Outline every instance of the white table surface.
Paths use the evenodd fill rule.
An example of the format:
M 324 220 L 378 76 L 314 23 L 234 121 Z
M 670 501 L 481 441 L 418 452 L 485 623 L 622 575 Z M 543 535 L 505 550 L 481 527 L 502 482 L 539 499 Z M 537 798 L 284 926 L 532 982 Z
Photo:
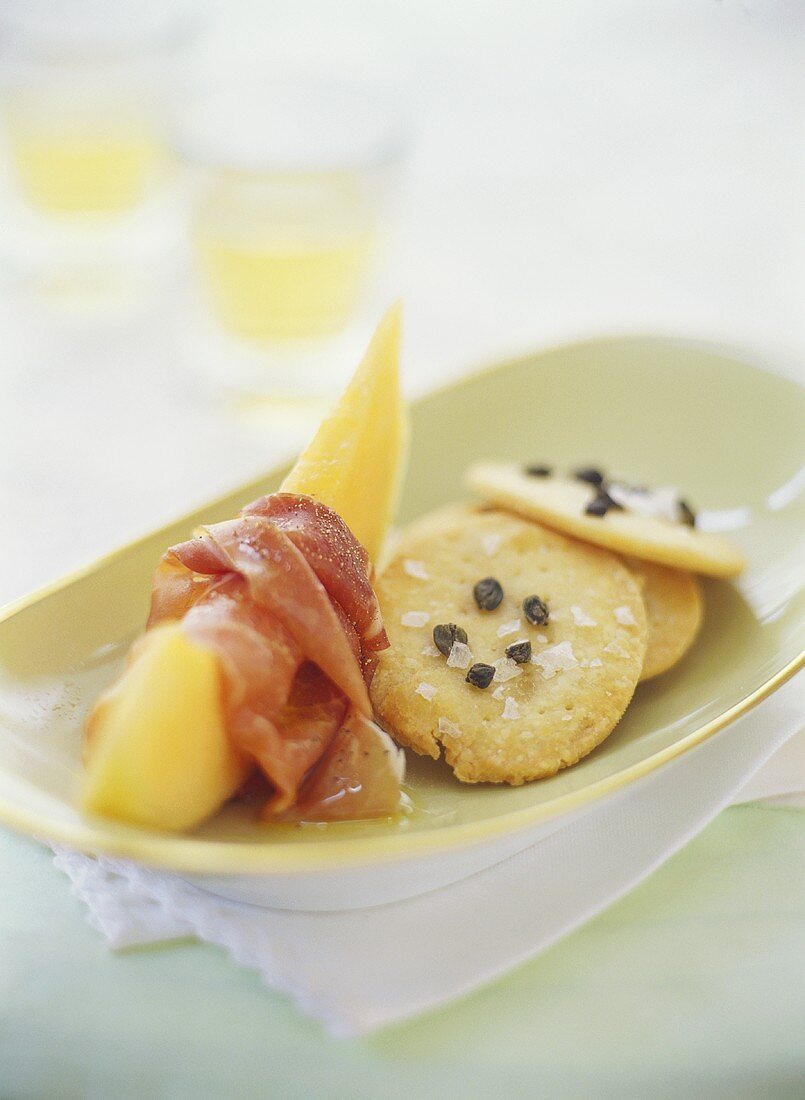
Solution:
M 388 289 L 406 299 L 405 381 L 415 391 L 488 361 L 582 335 L 634 331 L 672 333 L 782 349 L 793 365 L 805 349 L 805 7 L 794 0 L 653 0 L 513 0 L 467 4 L 451 0 L 382 0 L 378 3 L 233 0 L 221 8 L 197 51 L 200 73 L 300 70 L 381 81 L 405 104 L 415 134 L 402 202 L 398 247 Z M 48 318 L 7 287 L 0 298 L 0 514 L 4 516 L 0 600 L 13 597 L 267 467 L 293 444 L 294 429 L 277 432 L 254 418 L 244 425 L 180 361 L 170 292 L 153 314 L 122 323 L 79 325 Z
M 406 299 L 405 384 L 414 392 L 493 359 L 583 335 L 630 331 L 674 333 L 779 351 L 794 374 L 805 359 L 805 64 L 805 8 L 794 0 L 653 0 L 460 3 L 456 0 L 312 3 L 230 0 L 199 50 L 202 65 L 300 67 L 322 73 L 357 72 L 392 85 L 407 104 L 416 132 L 404 196 L 392 288 Z M 0 601 L 13 598 L 268 467 L 302 439 L 304 425 L 241 416 L 180 362 L 170 295 L 150 314 L 119 323 L 76 325 L 42 315 L 8 285 L 0 299 L 0 466 Z M 775 1031 L 758 1026 L 760 1051 L 734 1086 L 753 1081 L 763 1096 L 794 1095 L 802 1064 L 779 1039 L 791 1022 L 780 1006 L 770 1006 Z M 7 863 L 22 884 L 29 870 L 62 924 L 79 920 L 62 884 L 26 842 L 9 842 Z M 614 1066 L 627 1035 L 596 1028 L 596 1057 L 619 1095 L 656 1085 L 646 1064 L 637 1078 Z M 772 938 L 793 904 L 788 868 L 769 866 L 761 918 Z M 636 999 L 670 1033 L 686 1011 L 683 997 L 668 1016 L 661 992 L 644 986 L 633 969 Z M 789 936 L 771 950 L 779 988 L 792 996 L 784 974 L 801 956 Z M 462 1030 L 472 1006 L 453 1016 L 451 1048 L 458 1066 L 474 1029 Z M 15 1080 L 15 1095 L 36 1096 L 39 1068 L 33 1055 Z M 27 1018 L 9 992 L 0 1004 L 15 1034 Z M 702 993 L 709 1052 L 719 1049 L 719 1031 L 706 1022 L 719 1006 Z M 742 1004 L 737 1036 L 746 1049 L 754 1028 L 750 1004 Z M 96 951 L 91 962 L 95 995 L 111 979 Z M 22 909 L 4 915 L 30 953 Z M 44 955 L 62 976 L 68 963 L 51 943 Z M 702 1062 L 696 1079 L 713 1096 L 721 1094 Z M 571 1011 L 569 1002 L 541 1005 L 543 1014 Z M 111 1087 L 115 1069 L 104 1059 L 100 1081 Z M 402 1058 L 414 1058 L 425 1033 L 414 1030 L 414 1044 Z M 552 1056 L 552 1082 L 562 1080 L 561 1059 Z M 580 1096 L 591 1080 L 577 1071 Z M 16 898 L 37 904 L 24 886 Z M 776 986 L 757 984 L 768 999 Z M 86 934 L 80 950 L 95 952 Z M 793 843 L 790 824 L 779 834 Z M 414 1090 L 425 1082 L 407 1075 Z

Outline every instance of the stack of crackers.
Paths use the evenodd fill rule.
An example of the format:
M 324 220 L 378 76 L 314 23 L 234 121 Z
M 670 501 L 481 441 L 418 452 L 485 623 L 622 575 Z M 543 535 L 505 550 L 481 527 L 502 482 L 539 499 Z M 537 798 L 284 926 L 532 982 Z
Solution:
M 640 681 L 659 676 L 677 664 L 692 646 L 704 614 L 699 574 L 733 577 L 744 567 L 741 555 L 720 537 L 697 530 L 691 510 L 680 501 L 680 516 L 639 513 L 609 500 L 610 507 L 597 507 L 607 495 L 599 482 L 552 476 L 548 469 L 483 464 L 469 470 L 468 485 L 485 503 L 451 506 L 421 518 L 402 533 L 375 584 L 391 646 L 382 656 L 370 690 L 377 718 L 397 741 L 421 754 L 444 759 L 461 781 L 518 784 L 552 775 L 585 757 L 610 734 L 627 708 Z

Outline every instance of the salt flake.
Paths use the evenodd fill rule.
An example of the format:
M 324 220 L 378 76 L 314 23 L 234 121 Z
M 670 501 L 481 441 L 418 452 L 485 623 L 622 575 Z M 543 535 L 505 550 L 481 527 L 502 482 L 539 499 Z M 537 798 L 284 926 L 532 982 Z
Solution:
M 622 625 L 629 626 L 637 625 L 633 614 L 630 608 L 625 604 L 614 609 L 613 613 L 617 622 Z
M 408 627 L 421 627 L 427 624 L 430 617 L 429 613 L 422 611 L 408 611 L 403 614 L 400 619 L 401 625 Z
M 499 549 L 503 540 L 503 536 L 497 533 L 488 533 L 483 536 L 481 540 L 481 546 L 485 553 L 490 557 L 495 555 Z
M 628 651 L 617 642 L 614 640 L 604 646 L 604 652 L 610 653 L 619 657 L 628 657 L 629 655 Z
M 495 674 L 494 678 L 496 682 L 504 683 L 521 675 L 524 670 L 512 658 L 504 657 L 492 662 L 495 669 Z
M 461 729 L 447 718 L 443 717 L 438 717 L 438 731 L 440 735 L 447 735 L 456 737 L 460 737 L 463 735 Z
M 418 579 L 426 581 L 430 579 L 430 576 L 425 569 L 424 564 L 420 561 L 409 559 L 404 559 L 403 564 L 404 570 L 408 575 Z
M 512 697 L 506 698 L 502 716 L 503 718 L 511 720 L 519 718 L 519 707 L 516 700 Z
M 544 644 L 548 642 L 548 636 L 539 632 L 535 637 L 537 642 Z
M 503 699 L 507 689 L 504 685 L 500 685 L 492 692 L 492 697 L 498 700 Z
M 428 701 L 432 700 L 438 692 L 435 686 L 425 682 L 421 682 L 414 691 Z
M 638 489 L 612 481 L 607 487 L 610 497 L 627 510 L 642 517 L 660 519 L 672 522 L 679 522 L 680 518 L 679 510 L 678 491 L 673 487 L 663 487 L 652 490 Z
M 550 679 L 559 671 L 568 671 L 579 666 L 579 662 L 575 656 L 570 642 L 565 641 L 546 649 L 532 656 L 532 663 L 539 667 L 543 678 Z
M 467 644 L 457 640 L 453 642 L 447 661 L 447 665 L 452 668 L 467 669 L 471 663 L 473 656 L 471 650 Z
M 585 668 L 594 668 L 602 666 L 602 662 L 599 658 L 595 658 L 591 660 L 587 659 L 583 659 L 580 663 L 580 667 Z
M 497 629 L 497 637 L 503 637 L 518 632 L 521 628 L 521 621 L 519 618 L 503 624 Z
M 423 655 L 436 657 L 440 656 L 440 652 L 434 644 L 430 643 L 423 647 L 422 651 L 421 651 Z
M 577 605 L 572 605 L 571 610 L 575 624 L 580 627 L 592 627 L 597 625 L 597 622 L 588 615 Z

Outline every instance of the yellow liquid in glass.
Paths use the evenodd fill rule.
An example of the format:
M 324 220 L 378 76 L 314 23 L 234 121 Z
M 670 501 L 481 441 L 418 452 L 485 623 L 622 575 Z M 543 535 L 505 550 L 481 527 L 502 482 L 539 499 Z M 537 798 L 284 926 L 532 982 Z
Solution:
M 9 125 L 10 153 L 22 194 L 31 205 L 47 213 L 120 212 L 130 209 L 142 200 L 162 155 L 162 150 L 152 135 L 140 129 L 114 129 L 50 132 L 18 122 Z
M 254 339 L 312 337 L 337 332 L 347 323 L 357 301 L 371 249 L 371 237 L 316 245 L 262 242 L 239 243 L 204 235 L 199 243 L 213 305 L 224 327 L 234 335 Z
M 357 304 L 374 249 L 376 227 L 360 191 L 348 175 L 321 179 L 301 174 L 268 181 L 249 177 L 223 184 L 199 212 L 194 235 L 203 277 L 212 307 L 223 327 L 233 336 L 259 340 L 313 338 L 337 333 L 346 326 Z

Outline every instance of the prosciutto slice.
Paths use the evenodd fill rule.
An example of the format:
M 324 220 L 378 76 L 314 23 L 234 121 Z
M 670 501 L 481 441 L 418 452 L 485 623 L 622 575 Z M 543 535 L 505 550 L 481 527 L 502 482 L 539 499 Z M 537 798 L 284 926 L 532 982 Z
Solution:
M 371 565 L 365 552 L 336 512 L 307 497 L 276 493 L 249 504 L 236 519 L 201 528 L 195 538 L 167 550 L 155 573 L 148 627 L 167 620 L 179 620 L 190 637 L 218 653 L 223 675 L 227 730 L 238 750 L 254 763 L 272 787 L 264 812 L 267 818 L 325 820 L 388 815 L 398 809 L 401 754 L 372 722 L 368 688 L 377 654 L 389 645 L 371 583 Z

